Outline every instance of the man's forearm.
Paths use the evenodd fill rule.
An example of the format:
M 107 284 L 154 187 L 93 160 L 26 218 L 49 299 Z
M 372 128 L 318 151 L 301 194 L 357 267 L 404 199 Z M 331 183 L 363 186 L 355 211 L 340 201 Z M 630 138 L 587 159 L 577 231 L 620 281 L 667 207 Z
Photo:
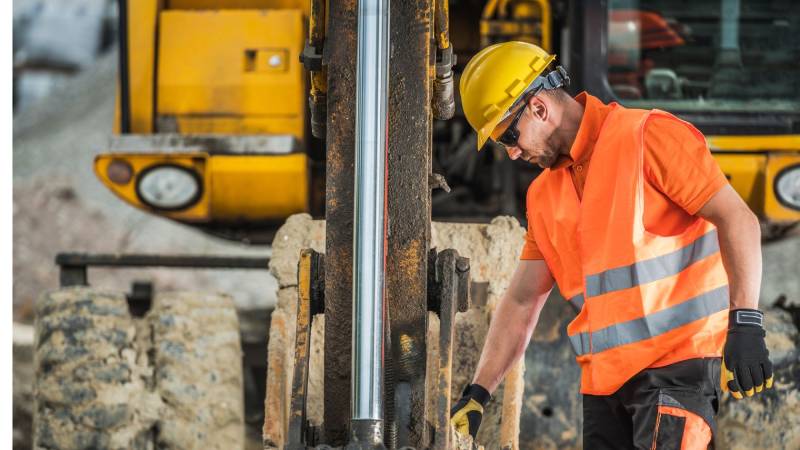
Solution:
M 533 299 L 515 299 L 512 292 L 508 291 L 502 298 L 493 315 L 473 382 L 486 388 L 490 393 L 495 390 L 506 374 L 524 353 L 537 322 L 542 308 L 547 298 L 548 292 L 537 296 Z
M 729 283 L 731 309 L 747 308 L 754 309 L 758 308 L 762 269 L 760 225 L 758 219 L 734 189 L 730 185 L 726 185 L 698 210 L 697 214 L 714 224 L 717 228 L 721 256 Z
M 739 220 L 723 221 L 717 225 L 722 260 L 729 279 L 730 299 L 730 305 L 731 309 L 745 308 L 758 309 L 758 305 L 762 271 L 762 263 L 760 237 L 760 226 L 757 218 L 748 211 L 747 215 L 743 213 Z

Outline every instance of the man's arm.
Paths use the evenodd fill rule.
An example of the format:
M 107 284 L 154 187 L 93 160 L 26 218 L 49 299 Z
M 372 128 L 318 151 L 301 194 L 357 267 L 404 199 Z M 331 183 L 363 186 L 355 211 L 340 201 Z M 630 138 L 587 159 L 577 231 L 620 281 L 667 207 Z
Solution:
M 523 355 L 536 325 L 542 308 L 554 284 L 553 278 L 544 260 L 521 260 L 513 275 L 509 286 L 494 312 L 475 375 L 473 383 L 482 386 L 490 393 L 494 391 L 511 368 Z
M 762 267 L 760 240 L 760 226 L 757 218 L 730 185 L 725 185 L 696 213 L 717 226 L 721 254 L 729 282 L 731 312 L 729 314 L 728 332 L 724 348 L 721 369 L 721 388 L 729 391 L 737 400 L 771 388 L 773 383 L 773 370 L 765 340 L 765 330 L 763 324 L 763 313 L 757 309 L 758 305 Z
M 698 210 L 697 214 L 717 226 L 721 256 L 729 281 L 731 309 L 748 308 L 757 310 L 762 275 L 761 236 L 759 221 L 747 205 L 730 185 L 726 185 Z
M 554 284 L 551 273 L 543 260 L 521 260 L 512 277 L 509 287 L 495 309 L 473 382 L 465 388 L 461 398 L 451 409 L 451 422 L 460 433 L 476 436 L 482 419 L 483 409 L 490 398 L 490 394 L 494 391 L 510 369 L 523 355 L 537 322 L 542 308 Z

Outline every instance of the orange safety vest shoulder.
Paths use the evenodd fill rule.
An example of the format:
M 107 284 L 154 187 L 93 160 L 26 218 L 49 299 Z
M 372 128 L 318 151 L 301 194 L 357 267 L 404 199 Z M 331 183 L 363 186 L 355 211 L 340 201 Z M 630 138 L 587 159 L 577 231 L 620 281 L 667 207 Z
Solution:
M 604 122 L 595 145 L 582 201 L 578 197 L 568 170 L 546 170 L 532 183 L 529 194 L 535 206 L 529 217 L 536 241 L 565 299 L 572 302 L 581 311 L 566 329 L 582 370 L 581 393 L 604 396 L 613 393 L 635 374 L 646 368 L 663 366 L 691 358 L 720 356 L 726 335 L 729 300 L 727 275 L 722 264 L 716 229 L 710 222 L 698 217 L 679 234 L 670 236 L 655 235 L 646 230 L 643 223 L 644 211 L 643 132 L 646 121 L 655 114 L 679 120 L 666 112 L 630 109 L 611 103 L 612 109 Z

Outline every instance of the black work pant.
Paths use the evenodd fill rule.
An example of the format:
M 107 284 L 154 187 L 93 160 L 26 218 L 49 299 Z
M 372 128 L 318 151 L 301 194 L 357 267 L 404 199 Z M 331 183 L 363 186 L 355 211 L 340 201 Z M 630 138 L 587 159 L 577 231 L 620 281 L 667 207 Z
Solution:
M 721 358 L 697 358 L 683 361 L 663 367 L 644 370 L 633 377 L 614 393 L 606 396 L 583 395 L 583 448 L 587 450 L 610 449 L 637 449 L 676 450 L 713 448 L 713 436 L 715 432 L 714 416 L 718 413 L 720 394 L 719 382 Z

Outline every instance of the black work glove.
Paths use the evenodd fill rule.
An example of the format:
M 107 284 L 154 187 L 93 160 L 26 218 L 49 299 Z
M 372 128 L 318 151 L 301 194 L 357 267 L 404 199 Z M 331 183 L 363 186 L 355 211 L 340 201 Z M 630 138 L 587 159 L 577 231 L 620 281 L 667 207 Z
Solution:
M 723 391 L 730 391 L 732 396 L 737 399 L 743 399 L 743 394 L 750 397 L 766 388 L 771 388 L 773 384 L 773 369 L 765 343 L 765 331 L 763 325 L 763 312 L 752 309 L 737 309 L 730 311 L 728 332 L 723 354 L 721 381 L 721 387 Z
M 473 440 L 476 437 L 482 418 L 484 407 L 491 397 L 488 391 L 478 384 L 470 384 L 464 389 L 461 399 L 451 408 L 451 422 L 456 428 L 459 433 L 472 435 Z

